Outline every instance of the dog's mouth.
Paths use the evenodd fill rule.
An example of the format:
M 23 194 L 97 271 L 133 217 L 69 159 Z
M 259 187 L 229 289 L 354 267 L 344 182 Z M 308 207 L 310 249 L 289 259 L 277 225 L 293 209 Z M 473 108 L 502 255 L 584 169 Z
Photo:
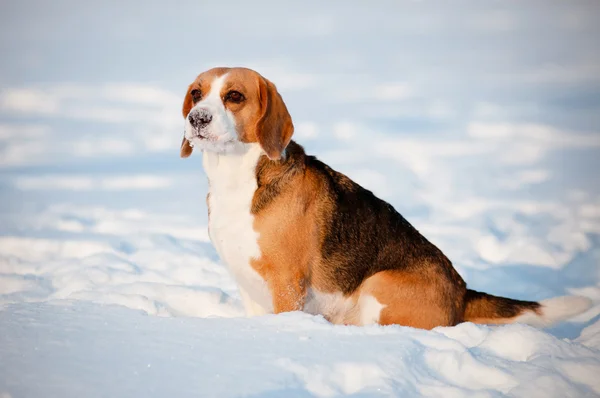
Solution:
M 228 147 L 235 143 L 236 139 L 234 137 L 230 137 L 229 134 L 220 135 L 216 135 L 208 129 L 192 129 L 187 130 L 184 134 L 188 139 L 189 145 L 192 147 L 199 145 L 203 147 L 207 145 L 216 145 L 220 147 Z
M 234 139 L 220 140 L 219 137 L 202 130 L 198 131 L 194 130 L 190 139 L 189 140 L 190 145 L 194 147 L 194 141 L 198 144 L 201 142 L 211 143 L 215 143 L 215 144 L 220 142 L 221 145 L 227 145 L 233 143 Z
M 205 130 L 195 130 L 195 129 L 191 131 L 191 140 L 210 140 L 212 136 Z
M 192 138 L 201 139 L 206 139 L 209 135 L 206 131 L 198 130 L 193 130 L 192 133 Z

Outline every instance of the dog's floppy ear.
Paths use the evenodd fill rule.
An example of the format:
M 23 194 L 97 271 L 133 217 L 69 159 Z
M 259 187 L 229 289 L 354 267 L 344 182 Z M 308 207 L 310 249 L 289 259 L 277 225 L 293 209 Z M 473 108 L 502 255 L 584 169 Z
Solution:
M 274 84 L 261 76 L 259 79 L 259 89 L 261 116 L 258 121 L 256 129 L 256 134 L 258 142 L 267 155 L 272 160 L 276 160 L 280 158 L 291 139 L 294 129 L 291 117 L 280 94 L 278 92 Z
M 193 100 L 191 94 L 192 85 L 190 85 L 184 98 L 183 106 L 182 109 L 182 113 L 185 120 L 193 106 Z M 181 145 L 180 154 L 180 158 L 186 158 L 190 156 L 193 150 L 193 149 L 188 140 L 184 137 Z
M 190 156 L 193 150 L 193 149 L 189 142 L 184 136 L 183 139 L 181 146 L 180 153 L 180 157 L 182 158 L 186 158 Z

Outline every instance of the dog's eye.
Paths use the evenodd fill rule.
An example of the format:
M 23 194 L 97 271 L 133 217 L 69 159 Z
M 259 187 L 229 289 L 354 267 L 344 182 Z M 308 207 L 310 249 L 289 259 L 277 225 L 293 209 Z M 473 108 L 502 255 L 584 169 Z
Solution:
M 233 103 L 238 103 L 242 102 L 245 98 L 240 92 L 236 91 L 232 91 L 228 92 L 225 98 L 225 100 Z
M 190 93 L 191 96 L 194 102 L 196 102 L 200 100 L 202 96 L 202 94 L 200 90 L 198 89 L 193 89 Z

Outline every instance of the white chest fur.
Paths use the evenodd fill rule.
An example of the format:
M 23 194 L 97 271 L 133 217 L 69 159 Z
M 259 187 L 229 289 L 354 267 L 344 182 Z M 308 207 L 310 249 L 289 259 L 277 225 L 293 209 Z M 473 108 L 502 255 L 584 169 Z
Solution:
M 209 194 L 208 204 L 210 208 L 209 227 L 209 236 L 219 255 L 229 268 L 238 283 L 243 301 L 249 315 L 259 315 L 265 313 L 272 312 L 272 300 L 266 282 L 251 266 L 249 261 L 253 258 L 259 258 L 261 254 L 257 241 L 259 236 L 253 227 L 254 216 L 250 213 L 252 199 L 257 186 L 255 168 L 262 151 L 258 145 L 254 144 L 245 145 L 244 151 L 226 154 L 204 151 L 203 165 L 209 180 Z

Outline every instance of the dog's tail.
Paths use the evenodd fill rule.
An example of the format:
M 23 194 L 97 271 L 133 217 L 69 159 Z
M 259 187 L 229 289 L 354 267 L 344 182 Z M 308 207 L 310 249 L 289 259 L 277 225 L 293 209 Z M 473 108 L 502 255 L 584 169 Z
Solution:
M 584 312 L 591 307 L 592 303 L 588 298 L 577 296 L 565 296 L 552 298 L 538 302 L 518 300 L 500 297 L 468 289 L 465 298 L 466 303 L 464 317 L 464 321 L 483 324 L 494 324 L 523 323 L 542 328 L 550 326 Z

